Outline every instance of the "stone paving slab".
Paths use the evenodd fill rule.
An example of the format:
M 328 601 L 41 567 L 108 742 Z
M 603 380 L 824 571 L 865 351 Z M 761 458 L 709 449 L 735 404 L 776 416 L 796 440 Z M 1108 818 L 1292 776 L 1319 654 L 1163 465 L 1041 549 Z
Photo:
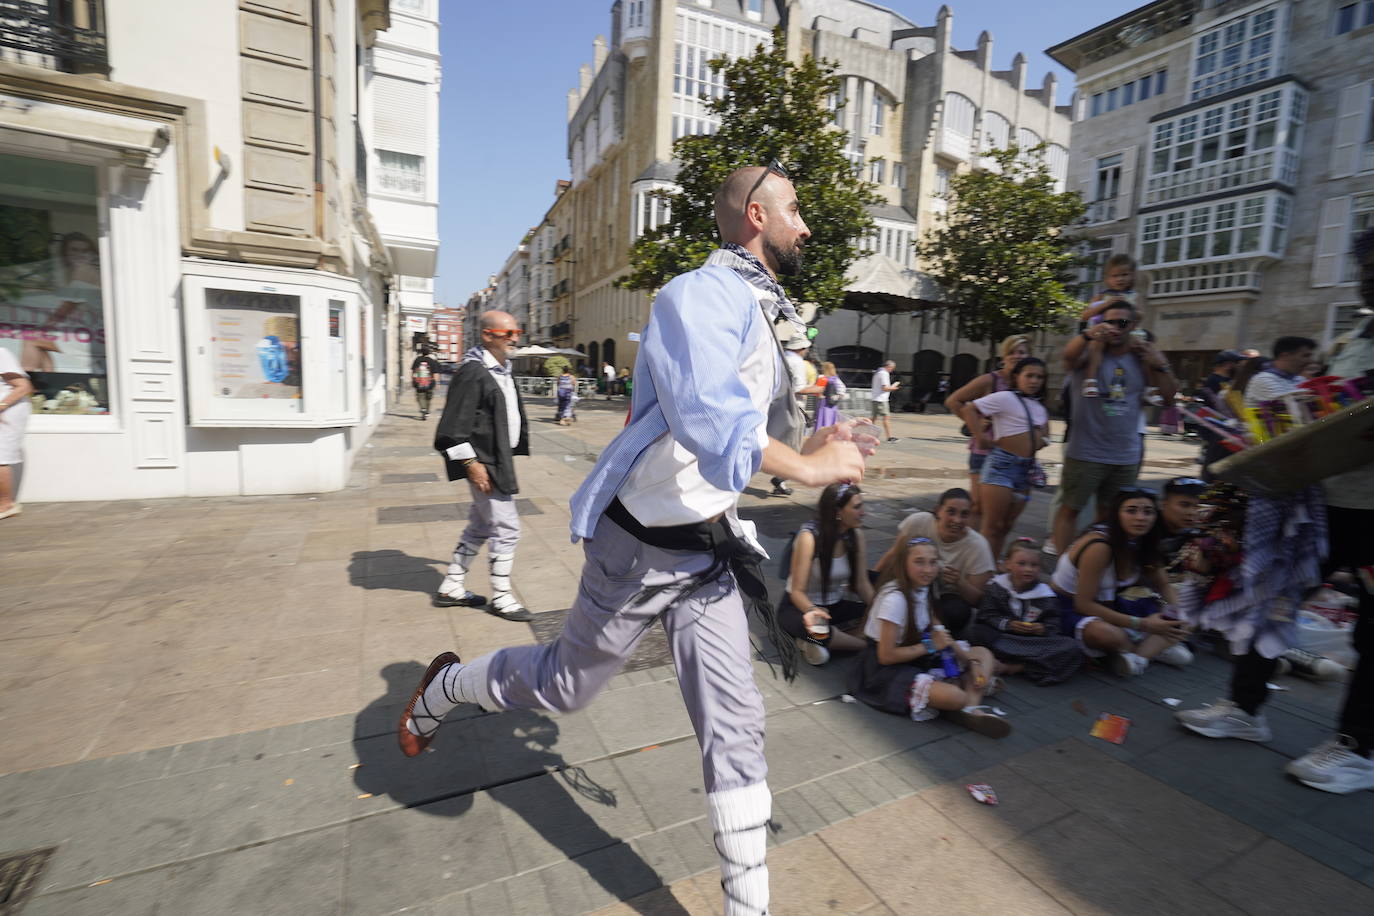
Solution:
M 529 641 L 540 632 L 472 609 L 429 606 L 461 524 L 457 521 L 378 523 L 379 511 L 429 505 L 456 511 L 466 491 L 439 478 L 424 423 L 389 417 L 339 493 L 302 496 L 35 505 L 6 530 L 21 536 L 0 548 L 5 630 L 0 639 L 0 848 L 59 845 L 29 913 L 264 912 L 580 913 L 629 900 L 618 912 L 718 912 L 715 855 L 704 817 L 698 753 L 672 671 L 659 646 L 614 678 L 591 708 L 572 716 L 457 710 L 428 754 L 406 761 L 395 748 L 395 718 L 428 658 L 444 647 L 469 655 Z M 1329 797 L 1283 780 L 1281 764 L 1325 736 L 1342 696 L 1341 686 L 1285 679 L 1269 710 L 1277 736 L 1267 745 L 1210 742 L 1174 728 L 1164 696 L 1200 703 L 1224 691 L 1229 665 L 1205 652 L 1189 670 L 1156 669 L 1127 683 L 1096 670 L 1051 689 L 1016 683 L 996 699 L 1015 721 L 1013 737 L 995 743 L 940 721 L 916 724 L 841 701 L 852 661 L 840 660 L 784 684 L 765 658 L 755 662 L 766 709 L 776 831 L 770 837 L 777 912 L 927 912 L 932 888 L 912 889 L 872 871 L 875 837 L 888 849 L 935 843 L 940 910 L 975 913 L 991 893 L 1019 912 L 1102 911 L 1108 882 L 1149 882 L 1142 873 L 1064 876 L 1042 851 L 1006 853 L 1037 831 L 1058 830 L 1061 844 L 1127 843 L 1136 862 L 1163 862 L 1207 893 L 1164 897 L 1184 912 L 1217 898 L 1246 912 L 1264 912 L 1265 884 L 1243 853 L 1321 884 L 1314 901 L 1357 901 L 1374 880 L 1374 796 Z M 530 509 L 515 581 L 525 603 L 552 622 L 567 605 L 582 551 L 567 538 L 568 498 L 624 417 L 615 403 L 583 410 L 577 427 L 535 423 L 535 457 L 521 463 L 522 503 Z M 958 480 L 966 453 L 951 418 L 895 416 L 902 442 L 880 454 L 891 476 L 866 480 L 872 545 L 878 550 L 903 515 Z M 740 503 L 773 550 L 809 515 L 814 489 L 775 499 L 760 476 Z M 1086 736 L 1099 711 L 1130 715 L 1134 730 L 1120 748 Z M 1195 448 L 1152 438 L 1146 476 L 1186 463 Z M 45 552 L 107 557 L 108 575 L 50 567 Z M 34 715 L 60 690 L 82 698 L 81 721 Z M 976 776 L 1004 791 L 1003 808 L 973 806 L 961 783 Z M 1035 494 L 1018 530 L 1040 534 L 1050 497 Z M 471 585 L 487 587 L 481 563 Z

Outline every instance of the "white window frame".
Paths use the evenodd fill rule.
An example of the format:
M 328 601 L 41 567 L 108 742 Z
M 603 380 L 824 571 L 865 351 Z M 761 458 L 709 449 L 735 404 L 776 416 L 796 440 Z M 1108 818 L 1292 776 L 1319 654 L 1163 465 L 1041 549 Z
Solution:
M 872 136 L 879 136 L 883 134 L 886 104 L 881 93 L 875 86 L 871 92 L 871 102 L 869 107 L 870 113 L 867 133 Z
M 1349 0 L 1345 2 L 1338 0 L 1333 6 L 1332 19 L 1332 34 L 1338 37 L 1374 24 L 1374 0 Z M 1348 28 L 1341 29 L 1340 18 L 1341 14 L 1346 8 L 1352 11 L 1351 24 Z
M 1261 193 L 1228 198 L 1141 215 L 1138 260 L 1143 268 L 1161 268 L 1227 260 L 1281 256 L 1286 244 L 1286 234 L 1291 213 L 1291 199 L 1277 191 L 1266 191 Z M 1247 233 L 1254 235 L 1254 243 L 1245 244 Z
M 1249 11 L 1198 34 L 1193 41 L 1190 65 L 1189 101 L 1198 101 L 1267 79 L 1281 72 L 1288 25 L 1285 8 L 1277 3 L 1262 8 Z M 1267 17 L 1269 25 L 1265 29 L 1260 22 Z M 1208 60 L 1214 56 L 1218 59 L 1214 67 Z M 1262 53 L 1256 53 L 1257 44 L 1265 49 Z

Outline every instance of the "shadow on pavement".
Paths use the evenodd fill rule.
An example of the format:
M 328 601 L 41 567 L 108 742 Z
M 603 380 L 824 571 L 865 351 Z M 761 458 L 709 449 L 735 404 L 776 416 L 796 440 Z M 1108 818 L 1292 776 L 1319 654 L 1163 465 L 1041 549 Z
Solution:
M 436 593 L 443 580 L 443 574 L 432 567 L 437 564 L 447 564 L 448 561 L 412 556 L 400 550 L 392 549 L 367 550 L 352 553 L 348 568 L 349 585 L 366 589 L 385 589 L 420 592 L 430 596 Z
M 377 735 L 378 723 L 390 715 L 392 722 L 424 672 L 424 666 L 415 661 L 389 664 L 380 671 L 388 690 L 358 714 L 354 745 L 360 765 L 353 772 L 358 791 L 386 797 L 426 815 L 455 818 L 454 830 L 463 830 L 462 818 L 471 810 L 475 794 L 484 791 L 519 817 L 604 889 L 639 912 L 649 912 L 630 900 L 662 885 L 661 876 L 626 843 L 605 831 L 574 798 L 574 794 L 596 804 L 615 808 L 619 801 L 615 791 L 597 783 L 582 767 L 568 766 L 556 749 L 561 729 L 554 719 L 536 711 L 514 710 L 491 715 L 473 714 L 477 707 L 459 707 L 447 719 L 443 733 L 428 750 L 412 760 L 403 756 L 392 734 Z M 680 904 L 656 902 L 651 912 L 665 916 L 687 916 Z M 517 869 L 527 869 L 532 863 L 516 862 Z

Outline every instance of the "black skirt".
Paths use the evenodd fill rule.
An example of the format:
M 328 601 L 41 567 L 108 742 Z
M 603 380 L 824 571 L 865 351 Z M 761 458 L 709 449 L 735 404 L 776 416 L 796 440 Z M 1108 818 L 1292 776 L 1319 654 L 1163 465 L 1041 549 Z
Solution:
M 1035 636 L 1007 633 L 1001 633 L 987 644 L 997 659 L 1004 662 L 1024 665 L 1023 674 L 1035 684 L 1043 686 L 1061 683 L 1075 674 L 1086 659 L 1076 639 L 1071 636 L 1055 635 Z
M 858 664 L 853 671 L 850 693 L 858 700 L 876 709 L 903 716 L 909 715 L 911 686 L 916 677 L 930 672 L 937 660 L 927 655 L 913 662 L 894 665 L 883 665 L 878 661 L 877 643 L 870 639 L 860 655 Z

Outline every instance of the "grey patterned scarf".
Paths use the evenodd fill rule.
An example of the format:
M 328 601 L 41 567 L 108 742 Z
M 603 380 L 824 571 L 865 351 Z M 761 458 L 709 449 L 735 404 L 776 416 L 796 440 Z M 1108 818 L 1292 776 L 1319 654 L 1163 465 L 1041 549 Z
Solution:
M 804 334 L 807 328 L 779 283 L 754 254 L 736 243 L 729 242 L 713 252 L 706 260 L 707 265 L 722 266 L 732 269 L 751 285 L 767 294 L 761 302 L 770 321 L 776 323 L 783 318 L 790 322 L 796 334 Z

